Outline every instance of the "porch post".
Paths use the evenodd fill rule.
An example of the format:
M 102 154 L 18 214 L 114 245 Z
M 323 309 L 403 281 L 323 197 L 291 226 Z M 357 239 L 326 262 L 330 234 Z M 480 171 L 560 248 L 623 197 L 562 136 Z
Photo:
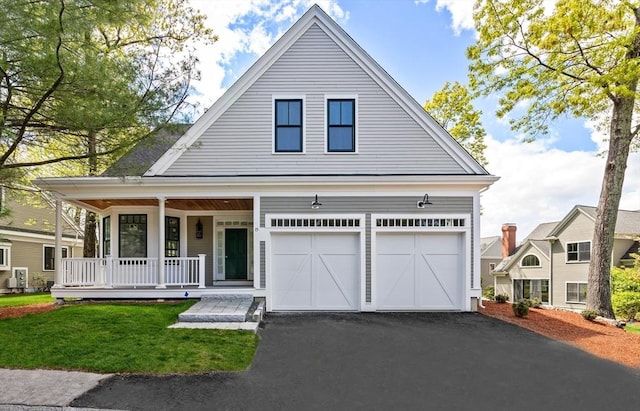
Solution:
M 56 215 L 55 220 L 56 224 L 55 231 L 55 259 L 54 288 L 62 288 L 62 232 L 63 228 L 62 215 L 62 202 L 57 196 L 55 201 L 56 205 Z
M 198 266 L 199 284 L 198 288 L 206 288 L 205 285 L 205 277 L 206 267 L 205 262 L 206 254 L 198 254 Z
M 260 241 L 261 237 L 260 232 L 260 201 L 261 199 L 259 195 L 254 195 L 253 200 L 253 228 L 254 232 L 253 239 L 253 282 L 254 288 L 258 289 L 262 288 L 261 281 L 261 274 L 260 270 L 261 264 L 260 257 Z
M 158 197 L 159 205 L 159 215 L 158 246 L 158 284 L 155 288 L 166 288 L 165 279 L 165 197 Z

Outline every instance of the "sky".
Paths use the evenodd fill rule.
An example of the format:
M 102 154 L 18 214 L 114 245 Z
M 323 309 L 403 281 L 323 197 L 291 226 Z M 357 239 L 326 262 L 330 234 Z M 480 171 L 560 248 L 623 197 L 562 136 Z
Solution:
M 421 105 L 447 82 L 467 83 L 467 61 L 464 50 L 474 42 L 475 34 L 472 17 L 472 0 L 190 0 L 191 5 L 207 15 L 207 24 L 220 38 L 215 44 L 197 47 L 202 79 L 194 83 L 194 90 L 189 101 L 196 106 L 196 117 L 212 104 L 243 73 L 315 2 L 326 12 Z M 477 107 L 483 111 L 482 121 L 486 132 L 488 172 L 501 178 L 481 195 L 482 216 L 480 233 L 483 237 L 501 235 L 502 223 L 515 223 L 518 228 L 518 238 L 523 239 L 540 223 L 560 220 L 576 205 L 597 206 L 605 160 L 601 154 L 606 149 L 605 135 L 590 122 L 583 119 L 563 119 L 553 123 L 550 132 L 530 143 L 522 142 L 523 137 L 510 130 L 505 119 L 495 117 L 495 105 L 498 95 L 477 102 Z M 640 210 L 640 152 L 630 155 L 620 209 Z

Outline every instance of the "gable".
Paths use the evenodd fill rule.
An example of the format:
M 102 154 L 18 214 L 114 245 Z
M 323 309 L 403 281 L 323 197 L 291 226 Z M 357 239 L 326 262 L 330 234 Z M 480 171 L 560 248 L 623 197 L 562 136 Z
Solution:
M 315 6 L 288 32 L 242 77 L 225 94 L 146 174 L 173 176 L 299 175 L 487 175 L 486 171 L 452 138 L 403 90 L 327 16 Z M 356 153 L 344 154 L 326 153 L 326 98 L 348 96 L 356 99 Z M 274 98 L 303 98 L 304 153 L 273 154 Z

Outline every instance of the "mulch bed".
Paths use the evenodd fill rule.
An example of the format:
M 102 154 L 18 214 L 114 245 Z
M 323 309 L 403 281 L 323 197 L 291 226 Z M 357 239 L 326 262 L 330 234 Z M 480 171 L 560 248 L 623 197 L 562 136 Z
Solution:
M 587 321 L 580 314 L 561 310 L 541 308 L 531 308 L 527 317 L 519 318 L 514 315 L 510 303 L 499 304 L 499 303 L 484 301 L 485 308 L 479 308 L 479 313 L 517 325 L 556 340 L 565 342 L 599 357 L 611 360 L 633 368 L 640 368 L 640 334 L 632 334 L 603 321 Z
M 7 318 L 16 318 L 26 316 L 26 315 L 40 313 L 54 310 L 60 306 L 53 303 L 42 303 L 40 304 L 36 304 L 25 306 L 10 307 L 6 307 L 0 308 L 0 319 Z

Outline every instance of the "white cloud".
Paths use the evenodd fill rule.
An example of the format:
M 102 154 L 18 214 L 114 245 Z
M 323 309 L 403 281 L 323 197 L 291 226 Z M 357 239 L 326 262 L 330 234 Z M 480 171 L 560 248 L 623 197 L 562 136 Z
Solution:
M 473 13 L 473 7 L 474 3 L 473 0 L 436 0 L 435 10 L 439 12 L 444 9 L 448 10 L 451 15 L 452 23 L 452 28 L 455 34 L 459 35 L 462 30 L 468 29 L 473 30 L 474 28 Z M 415 4 L 424 4 L 429 2 L 431 0 L 415 0 Z
M 541 139 L 530 143 L 522 143 L 516 138 L 502 142 L 496 140 L 488 135 L 486 155 L 489 162 L 488 170 L 501 178 L 482 195 L 482 236 L 500 235 L 500 227 L 504 222 L 516 223 L 518 227 L 518 238 L 523 239 L 540 223 L 560 220 L 577 204 L 592 206 L 597 206 L 604 169 L 605 160 L 595 152 L 577 151 L 568 152 L 551 147 L 552 140 Z M 640 153 L 634 153 L 629 159 L 627 173 L 620 209 L 640 210 Z

